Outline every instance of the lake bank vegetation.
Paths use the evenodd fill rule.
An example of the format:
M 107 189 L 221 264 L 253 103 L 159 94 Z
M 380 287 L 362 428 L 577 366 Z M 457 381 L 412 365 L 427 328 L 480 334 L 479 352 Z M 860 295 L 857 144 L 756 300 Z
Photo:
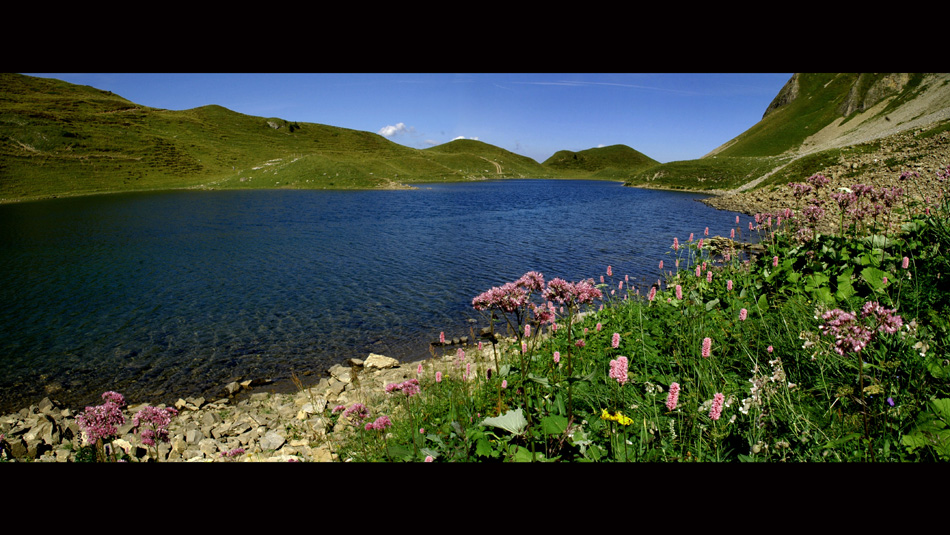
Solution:
M 342 458 L 357 461 L 568 461 L 649 461 L 653 462 L 732 461 L 881 462 L 950 460 L 950 362 L 946 359 L 950 335 L 945 277 L 950 276 L 950 198 L 946 197 L 950 167 L 932 179 L 943 185 L 941 197 L 919 202 L 911 195 L 920 177 L 901 175 L 899 188 L 876 189 L 857 184 L 833 195 L 839 209 L 830 234 L 813 231 L 830 211 L 812 201 L 829 180 L 819 174 L 791 186 L 802 201 L 802 209 L 756 216 L 757 225 L 734 229 L 734 236 L 758 235 L 766 250 L 752 259 L 728 250 L 709 251 L 710 238 L 700 229 L 692 236 L 672 239 L 668 256 L 657 261 L 657 280 L 638 287 L 607 267 L 599 281 L 547 280 L 535 272 L 474 297 L 472 307 L 494 317 L 497 334 L 481 342 L 493 357 L 474 366 L 458 349 L 454 371 L 432 373 L 420 366 L 418 378 L 386 388 L 395 403 L 378 407 L 359 404 L 335 407 L 332 415 L 353 425 L 351 439 L 339 447 Z

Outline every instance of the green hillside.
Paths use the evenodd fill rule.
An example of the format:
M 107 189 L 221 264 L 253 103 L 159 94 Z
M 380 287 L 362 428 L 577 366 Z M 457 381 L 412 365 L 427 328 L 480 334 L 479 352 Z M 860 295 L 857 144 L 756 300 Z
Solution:
M 701 159 L 663 164 L 642 170 L 627 181 L 628 185 L 684 189 L 733 189 L 774 172 L 761 186 L 787 182 L 790 176 L 795 179 L 812 174 L 840 158 L 841 147 L 861 144 L 842 141 L 833 134 L 824 142 L 832 142 L 827 149 L 818 146 L 802 152 L 803 144 L 812 136 L 837 125 L 842 135 L 858 123 L 862 123 L 867 138 L 875 129 L 880 132 L 899 126 L 889 119 L 895 112 L 904 111 L 903 115 L 922 116 L 937 110 L 932 106 L 944 106 L 945 98 L 928 100 L 924 103 L 914 101 L 921 94 L 926 76 L 922 72 L 900 75 L 893 73 L 799 73 L 793 77 L 768 108 L 760 121 Z M 936 91 L 946 93 L 946 82 L 938 77 Z M 871 110 L 876 104 L 888 100 L 882 109 Z
M 658 164 L 658 162 L 627 146 L 618 144 L 609 146 L 589 149 L 576 152 L 564 150 L 559 151 L 543 162 L 544 166 L 561 172 L 565 175 L 574 175 L 587 178 L 626 179 L 635 171 L 651 167 Z
M 421 181 L 548 176 L 550 172 L 534 161 L 483 143 L 461 140 L 423 151 L 396 144 L 377 134 L 331 126 L 243 115 L 215 105 L 180 111 L 164 110 L 138 105 L 112 93 L 56 80 L 0 73 L 0 198 L 6 201 L 109 192 L 179 188 L 390 188 Z

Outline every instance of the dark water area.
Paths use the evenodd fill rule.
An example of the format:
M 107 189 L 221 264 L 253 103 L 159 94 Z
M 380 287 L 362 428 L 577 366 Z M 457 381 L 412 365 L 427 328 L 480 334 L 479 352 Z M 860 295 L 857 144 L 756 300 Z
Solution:
M 626 188 L 616 183 L 592 181 L 512 180 L 426 185 L 408 191 L 183 191 L 92 196 L 0 206 L 0 413 L 12 412 L 48 396 L 75 407 L 98 403 L 102 391 L 117 390 L 131 402 L 171 403 L 186 395 L 217 395 L 230 380 L 269 379 L 287 386 L 292 372 L 313 382 L 332 364 L 373 352 L 407 360 L 429 356 L 429 345 L 443 330 L 448 337 L 469 335 L 480 315 L 470 307 L 473 296 L 533 271 L 570 280 L 600 277 L 611 264 L 615 279 L 655 280 L 675 236 L 684 241 L 690 233 L 728 236 L 738 214 L 715 210 L 698 201 L 703 195 Z

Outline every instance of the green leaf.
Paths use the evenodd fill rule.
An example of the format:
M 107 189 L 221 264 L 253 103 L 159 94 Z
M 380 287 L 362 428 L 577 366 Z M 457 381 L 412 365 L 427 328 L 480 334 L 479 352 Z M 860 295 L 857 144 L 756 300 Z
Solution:
M 528 421 L 524 418 L 521 407 L 512 411 L 509 411 L 500 416 L 487 418 L 482 421 L 479 425 L 486 426 L 490 426 L 502 429 L 519 436 L 523 434 L 528 426 Z
M 718 298 L 716 298 L 706 303 L 705 307 L 707 312 L 719 305 L 720 301 Z
M 884 286 L 883 279 L 887 274 L 887 273 L 877 268 L 869 266 L 862 269 L 860 276 L 874 291 L 878 291 L 882 290 Z
M 541 419 L 541 429 L 543 434 L 551 436 L 560 436 L 567 430 L 568 421 L 566 417 L 558 415 L 550 415 Z

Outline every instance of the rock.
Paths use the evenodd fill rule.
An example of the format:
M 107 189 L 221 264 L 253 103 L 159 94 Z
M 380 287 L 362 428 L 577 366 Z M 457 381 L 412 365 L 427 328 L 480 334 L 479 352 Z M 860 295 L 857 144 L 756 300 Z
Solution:
M 363 365 L 365 369 L 386 369 L 395 367 L 399 365 L 399 361 L 393 358 L 377 354 L 370 353 Z

